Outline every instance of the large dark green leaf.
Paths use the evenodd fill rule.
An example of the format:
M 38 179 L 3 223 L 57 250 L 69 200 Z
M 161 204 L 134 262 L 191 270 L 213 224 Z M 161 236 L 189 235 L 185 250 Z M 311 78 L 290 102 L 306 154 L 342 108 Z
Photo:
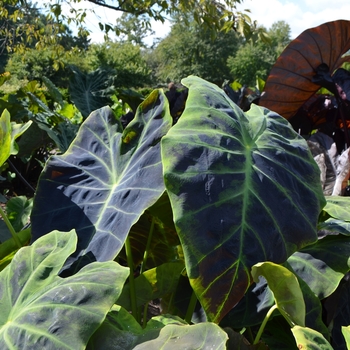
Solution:
M 77 253 L 67 262 L 67 267 L 80 257 L 90 260 L 106 261 L 115 257 L 122 247 L 131 227 L 148 207 L 155 203 L 164 190 L 160 152 L 160 140 L 170 127 L 171 123 L 167 100 L 161 91 L 156 90 L 139 107 L 136 117 L 123 132 L 111 109 L 106 107 L 92 113 L 82 125 L 76 138 L 66 153 L 60 156 L 54 156 L 48 161 L 40 179 L 32 214 L 33 240 L 54 229 L 65 231 L 75 228 L 79 237 Z
M 319 177 L 319 171 L 304 140 L 296 134 L 286 120 L 278 115 L 255 105 L 245 114 L 216 86 L 195 77 L 190 77 L 182 81 L 189 89 L 189 95 L 184 113 L 162 141 L 162 153 L 166 186 L 173 208 L 175 222 L 185 254 L 187 271 L 192 285 L 210 320 L 218 321 L 239 301 L 252 283 L 250 269 L 255 263 L 263 261 L 283 262 L 296 250 L 317 240 L 316 225 L 320 209 L 324 202 Z
M 331 74 L 345 62 L 350 60 L 350 56 L 346 54 L 350 48 L 350 21 L 339 20 L 338 21 L 328 22 L 314 28 L 310 28 L 302 33 L 286 47 L 272 68 L 265 85 L 264 92 L 261 96 L 259 104 L 275 111 L 288 119 L 295 115 L 299 108 L 315 94 L 319 90 L 321 86 L 313 81 L 317 69 L 322 63 L 327 65 Z
M 9 266 L 0 272 L 0 346 L 2 350 L 13 349 L 68 349 L 75 350 L 84 349 L 90 337 L 103 321 L 107 313 L 118 297 L 125 281 L 129 273 L 127 268 L 123 267 L 112 261 L 100 263 L 96 262 L 85 267 L 76 274 L 67 278 L 62 278 L 57 276 L 66 259 L 76 249 L 77 237 L 74 231 L 64 232 L 53 231 L 38 240 L 31 246 L 20 249 Z

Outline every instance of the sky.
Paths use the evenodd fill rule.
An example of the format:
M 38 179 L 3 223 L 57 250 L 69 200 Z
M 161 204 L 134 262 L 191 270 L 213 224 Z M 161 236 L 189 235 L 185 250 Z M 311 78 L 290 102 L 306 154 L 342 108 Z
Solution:
M 272 24 L 280 20 L 286 21 L 291 26 L 291 39 L 296 38 L 300 33 L 309 28 L 317 26 L 323 23 L 335 20 L 342 19 L 350 20 L 350 0 L 251 0 L 243 0 L 242 3 L 237 5 L 238 10 L 249 9 L 250 11 L 249 16 L 268 29 L 270 28 Z M 105 22 L 114 23 L 120 13 L 88 2 L 89 1 L 82 1 L 80 6 L 86 7 L 95 11 L 95 15 L 91 13 L 87 16 L 86 23 L 91 33 L 90 37 L 92 42 L 103 42 L 103 34 L 99 28 L 98 21 Z M 162 37 L 166 36 L 170 29 L 169 23 L 164 25 L 160 22 L 153 22 L 152 27 L 155 32 L 155 36 L 147 39 L 146 44 L 151 45 L 155 37 Z M 39 0 L 38 4 L 44 0 Z
M 258 23 L 269 29 L 274 22 L 281 20 L 283 20 L 289 24 L 291 28 L 291 36 L 293 40 L 295 38 L 305 30 L 319 25 L 326 22 L 342 19 L 350 20 L 350 0 L 295 0 L 291 1 L 285 0 L 244 0 L 242 4 L 238 6 L 241 9 L 250 9 L 250 14 L 248 14 L 253 20 L 257 20 Z

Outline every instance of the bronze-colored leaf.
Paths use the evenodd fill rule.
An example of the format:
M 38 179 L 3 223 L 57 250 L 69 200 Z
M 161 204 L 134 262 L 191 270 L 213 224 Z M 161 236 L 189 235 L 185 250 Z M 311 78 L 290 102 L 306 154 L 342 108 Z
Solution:
M 350 21 L 342 20 L 325 23 L 317 27 L 306 30 L 290 43 L 279 57 L 274 65 L 266 82 L 264 92 L 260 99 L 260 105 L 276 112 L 288 119 L 294 116 L 298 109 L 318 91 L 321 86 L 311 81 L 317 69 L 322 63 L 327 65 L 332 75 L 336 69 L 340 68 L 344 62 L 350 61 L 350 56 L 347 54 L 350 49 Z

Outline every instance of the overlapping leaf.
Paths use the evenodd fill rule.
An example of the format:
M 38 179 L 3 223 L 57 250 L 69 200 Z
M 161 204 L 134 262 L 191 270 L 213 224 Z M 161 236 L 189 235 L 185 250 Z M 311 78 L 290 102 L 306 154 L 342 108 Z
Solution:
M 350 22 L 343 20 L 336 21 L 325 23 L 317 27 L 306 30 L 290 43 L 277 60 L 272 69 L 266 82 L 265 88 L 259 103 L 263 106 L 275 111 L 284 117 L 288 119 L 295 115 L 299 108 L 319 90 L 320 86 L 312 81 L 313 78 L 319 65 L 323 63 L 327 65 L 331 74 L 345 62 L 349 60 L 349 55 L 345 55 L 350 48 Z
M 146 327 L 142 328 L 126 310 L 116 304 L 108 314 L 102 325 L 94 334 L 91 338 L 87 346 L 86 350 L 98 350 L 102 349 L 106 350 L 159 349 L 167 350 L 174 349 L 217 349 L 226 349 L 227 334 L 219 327 L 212 323 L 207 322 L 196 325 L 188 325 L 178 317 L 169 315 L 157 316 L 149 320 Z
M 79 237 L 77 252 L 65 266 L 71 265 L 77 258 L 102 261 L 113 259 L 121 249 L 132 225 L 138 220 L 142 213 L 160 197 L 164 190 L 160 152 L 160 140 L 170 127 L 171 121 L 166 98 L 161 91 L 155 90 L 140 106 L 135 118 L 123 132 L 109 106 L 93 112 L 83 124 L 76 138 L 65 154 L 52 157 L 48 162 L 41 176 L 32 214 L 33 238 L 35 239 L 54 229 L 65 231 L 75 228 Z
M 179 121 L 162 140 L 162 153 L 166 186 L 173 208 L 175 221 L 185 254 L 187 271 L 193 288 L 211 320 L 218 321 L 241 299 L 252 282 L 250 268 L 257 262 L 263 261 L 284 262 L 295 250 L 316 240 L 316 225 L 319 212 L 324 200 L 319 179 L 319 171 L 304 140 L 296 134 L 285 119 L 265 109 L 254 106 L 246 115 L 230 101 L 218 87 L 195 77 L 189 77 L 182 81 L 189 89 L 189 95 L 184 112 Z
M 292 328 L 293 335 L 295 338 L 298 349 L 306 349 L 333 350 L 333 348 L 321 333 L 307 327 L 296 326 Z
M 257 263 L 252 268 L 252 275 L 255 282 L 258 282 L 259 276 L 263 276 L 267 280 L 269 287 L 273 292 L 277 308 L 290 324 L 305 326 L 305 304 L 302 292 L 297 278 L 293 273 L 283 266 L 269 262 Z
M 65 278 L 61 278 L 57 276 L 66 259 L 75 249 L 77 238 L 75 232 L 63 232 L 53 231 L 35 242 L 32 246 L 26 247 L 18 251 L 10 265 L 0 272 L 0 346 L 2 350 L 13 349 L 69 349 L 73 350 L 84 349 L 91 335 L 103 321 L 107 313 L 119 295 L 128 273 L 128 269 L 120 266 L 114 262 L 93 263 L 85 267 L 75 275 Z
M 320 240 L 316 243 L 305 248 L 293 254 L 288 260 L 289 263 L 295 272 L 297 274 L 306 282 L 311 289 L 318 297 L 320 299 L 326 298 L 334 292 L 338 286 L 340 281 L 349 270 L 350 268 L 349 262 L 350 252 L 350 238 L 346 236 L 328 236 Z

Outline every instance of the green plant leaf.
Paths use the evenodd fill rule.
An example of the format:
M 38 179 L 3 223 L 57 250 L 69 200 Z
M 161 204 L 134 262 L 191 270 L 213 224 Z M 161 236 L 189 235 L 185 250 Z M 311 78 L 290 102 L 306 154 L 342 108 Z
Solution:
M 189 89 L 189 94 L 184 112 L 179 120 L 162 140 L 162 149 L 165 183 L 173 209 L 175 223 L 184 251 L 187 270 L 192 286 L 211 321 L 219 321 L 243 296 L 253 281 L 249 272 L 253 265 L 261 261 L 284 262 L 294 251 L 317 240 L 316 225 L 320 209 L 324 203 L 319 177 L 319 170 L 311 155 L 305 140 L 296 134 L 285 119 L 267 110 L 254 105 L 246 115 L 216 86 L 196 77 L 189 77 L 182 81 Z M 221 262 L 214 265 L 213 261 Z
M 12 260 L 13 254 L 14 253 L 18 251 L 18 247 L 17 243 L 14 239 L 13 236 L 0 244 L 0 272 L 4 267 L 8 265 L 8 263 Z M 31 229 L 30 227 L 26 229 L 21 231 L 16 235 L 23 246 L 28 244 L 31 238 Z
M 24 196 L 18 196 L 16 197 L 12 197 L 6 204 L 6 209 L 7 215 L 13 227 L 17 232 L 21 230 L 28 222 L 31 212 L 33 204 L 33 198 L 28 199 Z
M 159 336 L 155 339 L 137 345 L 133 350 L 147 350 L 151 349 L 174 350 L 181 348 L 204 350 L 205 349 L 213 349 L 222 350 L 226 349 L 226 343 L 228 339 L 227 333 L 223 331 L 220 327 L 213 323 L 206 322 L 194 325 L 167 325 L 160 330 Z
M 11 127 L 10 116 L 9 112 L 5 109 L 2 113 L 0 119 L 0 166 L 7 160 L 11 153 Z
M 297 275 L 301 277 L 318 297 L 320 299 L 326 298 L 333 293 L 338 286 L 340 281 L 349 270 L 350 268 L 349 262 L 350 252 L 350 237 L 339 235 L 341 236 L 328 236 L 321 239 L 316 243 L 306 247 L 295 253 L 287 260 Z
M 315 349 L 320 350 L 333 350 L 333 347 L 329 343 L 324 337 L 323 335 L 316 331 L 312 329 L 305 327 L 297 326 L 292 327 L 292 332 L 295 338 L 297 345 L 298 349 L 313 350 Z
M 305 326 L 305 304 L 300 286 L 295 275 L 285 267 L 269 262 L 265 262 L 263 263 L 258 263 L 252 267 L 252 275 L 256 283 L 259 279 L 259 276 L 263 276 L 266 279 L 269 286 L 274 295 L 275 301 L 278 309 L 290 324 Z
M 343 336 L 344 336 L 346 343 L 346 344 L 348 350 L 350 347 L 350 326 L 344 327 L 346 326 L 342 326 L 341 328 Z
M 319 332 L 328 340 L 330 339 L 330 333 L 324 322 L 323 315 L 323 310 L 321 302 L 317 295 L 311 289 L 306 281 L 305 281 L 299 276 L 295 272 L 287 260 L 283 265 L 292 272 L 296 276 L 302 292 L 305 305 L 305 312 L 306 310 L 305 319 L 305 326 L 313 329 Z
M 326 196 L 327 203 L 323 209 L 323 212 L 336 219 L 342 220 L 348 222 L 350 222 L 350 210 L 349 212 L 350 204 L 350 197 L 342 196 Z
M 164 94 L 159 90 L 155 90 L 140 106 L 134 120 L 124 131 L 110 108 L 106 107 L 92 113 L 82 125 L 76 138 L 64 155 L 52 157 L 48 162 L 40 178 L 32 214 L 33 240 L 54 229 L 65 231 L 75 228 L 79 236 L 77 253 L 67 262 L 67 267 L 78 259 L 83 265 L 90 260 L 106 261 L 115 258 L 121 249 L 130 230 L 147 208 L 154 204 L 164 191 L 164 183 L 162 177 L 162 166 L 160 156 L 160 140 L 170 127 L 172 122 L 168 109 L 168 103 Z
M 14 141 L 20 136 L 31 126 L 32 122 L 33 121 L 29 121 L 23 124 L 17 124 L 13 122 L 11 124 L 11 155 L 13 155 L 17 154 L 19 149 L 17 143 Z
M 20 249 L 15 256 L 10 265 L 0 272 L 0 345 L 1 349 L 43 348 L 52 349 L 84 349 L 91 335 L 103 321 L 107 313 L 117 298 L 128 275 L 128 269 L 120 266 L 116 262 L 93 263 L 80 270 L 77 274 L 67 278 L 61 278 L 57 276 L 66 259 L 76 248 L 77 237 L 74 231 L 66 232 L 53 231 L 38 240 L 31 246 Z
M 118 305 L 114 305 L 103 323 L 93 335 L 90 339 L 88 344 L 86 350 L 98 350 L 102 349 L 107 350 L 133 350 L 137 344 L 141 344 L 147 341 L 157 338 L 162 328 L 168 325 L 175 325 L 186 326 L 187 324 L 181 319 L 175 316 L 169 315 L 165 315 L 157 316 L 148 321 L 146 328 L 142 328 L 131 314 L 122 307 Z
M 108 94 L 113 91 L 113 86 L 111 86 L 111 72 L 102 69 L 98 69 L 87 74 L 84 73 L 75 67 L 72 71 L 73 73 L 73 77 L 70 82 L 70 88 L 69 90 L 71 99 L 85 118 L 95 110 L 99 109 L 107 105 L 110 101 Z
M 333 218 L 330 218 L 318 224 L 318 228 L 322 234 L 324 232 L 327 234 L 331 233 L 336 234 L 350 235 L 350 222 L 347 222 L 342 220 L 338 220 Z
M 177 285 L 182 271 L 184 268 L 184 262 L 178 260 L 177 262 L 167 263 L 146 271 L 139 276 L 134 280 L 137 302 L 137 306 L 141 306 L 148 302 L 157 298 L 160 298 L 164 295 L 175 291 Z M 118 300 L 118 304 L 130 311 L 131 309 L 130 294 L 130 286 L 128 283 L 124 288 Z

